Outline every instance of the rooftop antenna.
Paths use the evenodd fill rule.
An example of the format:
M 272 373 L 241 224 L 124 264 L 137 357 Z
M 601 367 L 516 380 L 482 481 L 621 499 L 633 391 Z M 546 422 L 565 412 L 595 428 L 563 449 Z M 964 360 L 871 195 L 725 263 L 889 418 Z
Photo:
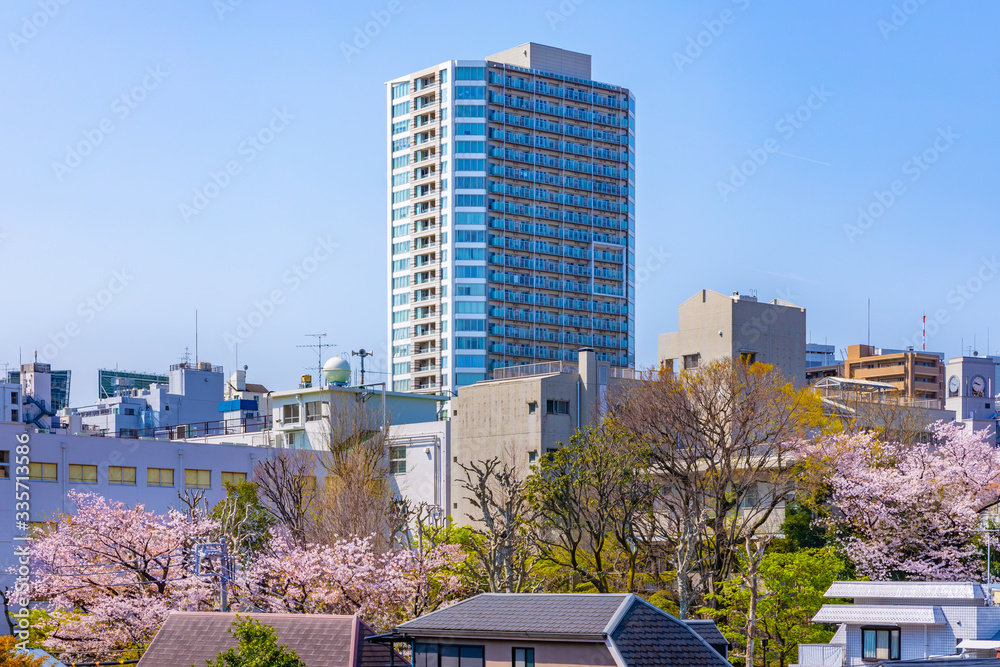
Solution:
M 323 349 L 333 347 L 333 344 L 324 344 L 323 339 L 328 335 L 325 333 L 317 333 L 315 334 L 305 334 L 309 337 L 314 337 L 318 340 L 315 344 L 303 345 L 299 345 L 296 347 L 315 349 L 317 352 L 318 357 L 317 372 L 317 382 L 322 378 L 323 360 Z
M 870 312 L 871 300 L 872 299 L 868 298 L 867 327 L 867 345 L 870 346 Z
M 922 319 L 922 351 L 926 351 L 926 313 L 924 312 Z
M 357 356 L 361 357 L 360 374 L 360 385 L 364 386 L 365 382 L 364 381 L 365 373 L 364 362 L 366 357 L 374 356 L 372 351 L 366 351 L 363 347 L 358 351 L 351 351 L 352 356 Z
M 190 355 L 189 348 L 185 346 L 185 350 L 184 354 L 181 358 L 181 362 L 185 365 L 189 364 L 190 360 Z
M 195 315 L 195 365 L 197 368 L 199 358 L 198 355 L 198 311 L 196 308 Z

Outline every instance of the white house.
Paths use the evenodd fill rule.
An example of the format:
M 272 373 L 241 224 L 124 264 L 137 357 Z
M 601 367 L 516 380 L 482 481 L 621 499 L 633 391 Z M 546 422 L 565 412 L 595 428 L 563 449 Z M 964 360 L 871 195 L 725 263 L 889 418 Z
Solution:
M 861 665 L 876 661 L 914 660 L 947 657 L 995 657 L 1000 646 L 1000 607 L 982 584 L 969 582 L 835 582 L 824 596 L 833 599 L 853 599 L 853 604 L 825 604 L 813 618 L 813 622 L 837 624 L 838 628 L 829 644 L 800 645 L 798 667 L 839 667 L 843 665 Z

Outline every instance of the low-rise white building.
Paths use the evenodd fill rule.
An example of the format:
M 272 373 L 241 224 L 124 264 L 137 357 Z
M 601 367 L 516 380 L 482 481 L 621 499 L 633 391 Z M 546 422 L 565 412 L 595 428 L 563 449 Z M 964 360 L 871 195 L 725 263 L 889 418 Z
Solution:
M 838 628 L 828 644 L 799 645 L 799 667 L 840 667 L 844 665 L 861 665 L 877 661 L 914 660 L 944 657 L 994 657 L 1000 646 L 1000 608 L 982 584 L 971 582 L 839 582 L 834 582 L 824 596 L 831 599 L 853 599 L 853 604 L 825 604 L 813 618 L 813 622 L 837 624 Z

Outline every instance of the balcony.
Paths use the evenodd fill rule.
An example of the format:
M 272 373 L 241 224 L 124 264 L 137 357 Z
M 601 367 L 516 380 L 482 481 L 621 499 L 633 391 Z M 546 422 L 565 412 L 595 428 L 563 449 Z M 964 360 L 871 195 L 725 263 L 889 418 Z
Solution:
M 801 644 L 797 647 L 799 652 L 798 659 L 798 663 L 799 667 L 843 667 L 845 656 L 845 647 L 841 645 L 821 644 Z
M 576 367 L 564 364 L 562 361 L 556 361 L 497 368 L 493 370 L 493 380 L 505 379 L 509 379 L 539 375 L 557 373 L 577 373 Z

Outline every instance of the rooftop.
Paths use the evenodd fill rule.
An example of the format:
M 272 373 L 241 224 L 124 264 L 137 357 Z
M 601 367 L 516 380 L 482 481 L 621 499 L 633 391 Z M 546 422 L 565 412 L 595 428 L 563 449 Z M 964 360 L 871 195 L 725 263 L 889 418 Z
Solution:
M 984 596 L 981 584 L 974 582 L 903 582 L 881 581 L 835 581 L 824 595 L 828 598 L 880 598 L 933 600 L 983 600 Z

